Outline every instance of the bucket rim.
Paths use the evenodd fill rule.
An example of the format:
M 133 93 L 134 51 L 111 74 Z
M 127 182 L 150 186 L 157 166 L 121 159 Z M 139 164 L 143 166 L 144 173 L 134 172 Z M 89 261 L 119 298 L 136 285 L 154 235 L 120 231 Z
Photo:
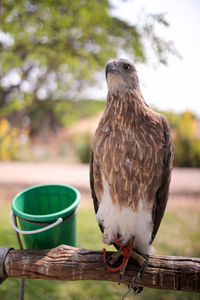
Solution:
M 16 216 L 26 220 L 38 222 L 49 222 L 54 221 L 59 218 L 65 217 L 73 213 L 76 209 L 80 202 L 80 192 L 74 187 L 69 185 L 59 184 L 42 184 L 40 185 L 34 185 L 23 190 L 16 195 L 13 199 L 11 203 L 11 207 Z M 43 187 L 47 187 L 50 186 L 68 188 L 74 191 L 76 195 L 76 199 L 75 200 L 71 205 L 64 209 L 54 213 L 49 214 L 41 215 L 28 214 L 23 212 L 16 207 L 16 202 L 19 197 L 26 192 L 30 191 L 31 190 Z

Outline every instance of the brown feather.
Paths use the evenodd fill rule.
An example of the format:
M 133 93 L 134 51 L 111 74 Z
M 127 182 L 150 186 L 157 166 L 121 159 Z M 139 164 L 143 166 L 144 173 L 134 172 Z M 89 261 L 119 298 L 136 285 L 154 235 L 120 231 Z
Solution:
M 94 188 L 96 191 L 97 199 L 100 199 L 102 195 L 102 186 L 98 183 L 103 173 L 106 179 L 109 183 L 113 201 L 120 205 L 131 205 L 137 209 L 139 199 L 146 197 L 147 201 L 153 201 L 157 190 L 160 184 L 160 178 L 162 174 L 163 152 L 163 139 L 162 116 L 149 108 L 143 101 L 139 101 L 130 94 L 122 98 L 118 95 L 108 95 L 108 101 L 106 109 L 94 136 L 93 150 L 98 159 L 98 163 L 93 166 L 95 171 L 98 176 L 96 176 L 97 182 L 95 180 Z M 128 190 L 131 186 L 132 193 L 125 198 L 123 194 L 124 187 Z M 116 111 L 110 103 L 114 103 L 114 107 L 118 106 L 119 112 L 116 118 Z M 146 193 L 138 187 L 142 185 L 146 186 Z M 149 193 L 152 194 L 152 183 L 157 186 L 153 187 L 154 194 L 149 198 Z
M 106 108 L 94 136 L 92 150 L 90 168 L 90 181 L 95 211 L 97 213 L 104 191 L 103 180 L 107 181 L 112 201 L 115 206 L 121 208 L 128 207 L 135 213 L 138 209 L 140 200 L 145 204 L 145 209 L 152 211 L 153 221 L 152 242 L 156 234 L 163 216 L 167 201 L 172 168 L 173 154 L 173 148 L 169 126 L 166 119 L 160 114 L 152 110 L 145 102 L 140 91 L 137 79 L 133 88 L 129 88 L 131 81 L 123 89 L 119 89 L 118 86 L 123 86 L 120 77 L 110 75 L 108 83 L 110 86 L 113 82 L 115 89 L 111 89 L 108 94 Z M 101 229 L 104 230 L 100 224 Z
M 164 159 L 162 178 L 161 184 L 156 194 L 156 200 L 154 205 L 153 214 L 154 228 L 153 226 L 152 238 L 151 243 L 152 243 L 160 225 L 166 206 L 168 198 L 170 181 L 171 181 L 171 173 L 173 161 L 174 152 L 173 149 L 173 145 L 171 137 L 170 130 L 167 120 L 163 117 L 163 126 L 165 141 L 163 145 L 163 150 L 165 154 Z

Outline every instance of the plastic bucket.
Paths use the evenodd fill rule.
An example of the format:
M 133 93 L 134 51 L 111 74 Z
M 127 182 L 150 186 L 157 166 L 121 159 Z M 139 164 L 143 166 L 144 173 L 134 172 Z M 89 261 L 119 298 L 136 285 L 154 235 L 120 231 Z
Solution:
M 24 241 L 27 249 L 47 249 L 55 247 L 61 244 L 65 244 L 73 246 L 76 246 L 76 211 L 80 201 L 80 192 L 73 187 L 65 185 L 40 185 L 38 186 L 34 186 L 26 189 L 14 197 L 11 205 L 12 209 L 10 217 L 11 223 L 17 232 L 23 234 Z M 19 229 L 13 221 L 13 214 L 17 217 L 21 229 Z

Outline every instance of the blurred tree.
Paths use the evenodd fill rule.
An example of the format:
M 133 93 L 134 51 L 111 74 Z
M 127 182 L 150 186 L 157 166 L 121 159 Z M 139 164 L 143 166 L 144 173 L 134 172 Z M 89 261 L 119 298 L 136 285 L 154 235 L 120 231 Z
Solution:
M 167 112 L 162 112 L 167 118 L 169 122 L 170 126 L 172 130 L 173 140 L 175 151 L 174 166 L 183 167 L 200 167 L 200 141 L 199 136 L 195 136 L 195 127 L 197 122 L 197 118 L 194 113 L 189 111 L 185 111 L 184 113 L 178 114 Z
M 10 125 L 8 121 L 4 118 L 0 117 L 0 161 L 3 160 L 15 160 L 24 159 L 22 160 L 32 159 L 33 157 L 28 144 L 27 141 L 28 140 L 27 133 L 25 130 L 20 130 L 17 128 Z
M 63 99 L 75 99 L 90 81 L 90 85 L 95 82 L 95 72 L 100 70 L 108 59 L 117 55 L 119 48 L 134 55 L 135 62 L 147 63 L 146 41 L 149 41 L 156 57 L 159 62 L 166 64 L 169 52 L 176 53 L 172 43 L 162 40 L 154 31 L 158 23 L 166 27 L 169 25 L 163 14 L 146 14 L 142 21 L 132 26 L 126 22 L 110 15 L 110 4 L 108 0 L 87 1 L 83 0 L 59 0 L 55 1 L 49 0 L 38 1 L 34 0 L 6 0 L 1 3 L 0 58 L 0 102 L 1 114 L 8 117 L 15 124 L 22 124 L 25 116 L 29 117 L 31 133 L 36 135 L 43 125 L 54 129 L 59 123 L 59 116 L 55 113 L 56 104 L 63 109 L 56 109 L 63 114 L 66 109 L 62 102 Z
M 195 116 L 192 112 L 188 111 L 185 112 L 177 116 L 178 121 L 175 132 L 174 137 L 175 156 L 174 160 L 174 164 L 175 166 L 186 167 L 200 167 L 200 140 L 196 137 L 195 136 Z

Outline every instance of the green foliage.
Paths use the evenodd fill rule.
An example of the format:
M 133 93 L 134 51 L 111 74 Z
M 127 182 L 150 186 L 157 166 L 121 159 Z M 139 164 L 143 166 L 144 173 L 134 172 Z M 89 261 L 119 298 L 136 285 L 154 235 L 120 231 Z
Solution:
M 73 102 L 74 107 L 73 109 L 79 113 L 78 118 L 85 118 L 92 117 L 96 115 L 104 110 L 106 105 L 106 101 L 96 100 L 81 100 L 79 101 Z
M 200 136 L 195 136 L 195 131 L 196 119 L 193 113 L 189 111 L 185 111 L 185 112 L 180 114 L 170 113 L 164 113 L 168 119 L 170 126 L 172 129 L 174 147 L 175 153 L 174 162 L 174 166 L 183 167 L 200 167 Z
M 81 163 L 89 163 L 90 159 L 90 155 L 92 143 L 92 137 L 89 133 L 85 133 L 83 134 L 78 134 L 73 137 L 73 143 L 77 157 L 78 157 Z
M 27 142 L 28 140 L 27 132 L 24 130 L 20 130 L 17 128 L 11 126 L 8 121 L 4 118 L 0 117 L 0 161 L 10 160 L 14 160 L 31 158 L 31 153 Z
M 108 0 L 97 1 L 75 0 L 40 1 L 32 0 L 22 0 L 16 1 L 8 0 L 2 2 L 1 27 L 2 32 L 7 35 L 7 42 L 0 41 L 0 101 L 1 113 L 10 117 L 13 123 L 17 114 L 18 125 L 25 115 L 30 117 L 32 132 L 38 132 L 44 126 L 54 127 L 55 120 L 63 122 L 62 104 L 56 100 L 75 99 L 80 98 L 80 94 L 87 85 L 95 82 L 95 73 L 105 66 L 107 60 L 117 55 L 119 48 L 134 56 L 134 61 L 146 63 L 150 47 L 160 63 L 166 64 L 169 52 L 174 52 L 172 44 L 163 40 L 155 33 L 156 25 L 169 26 L 164 14 L 148 14 L 144 13 L 140 23 L 136 19 L 134 25 L 110 15 L 110 4 Z M 44 107 L 46 110 L 45 117 L 41 118 L 44 113 Z
M 55 110 L 54 112 L 57 117 L 57 119 L 59 118 L 60 125 L 66 127 L 70 125 L 83 118 L 93 117 L 94 116 L 105 109 L 106 103 L 105 101 L 93 100 L 81 100 L 77 101 L 67 100 L 65 101 L 57 101 L 57 105 L 55 105 Z

